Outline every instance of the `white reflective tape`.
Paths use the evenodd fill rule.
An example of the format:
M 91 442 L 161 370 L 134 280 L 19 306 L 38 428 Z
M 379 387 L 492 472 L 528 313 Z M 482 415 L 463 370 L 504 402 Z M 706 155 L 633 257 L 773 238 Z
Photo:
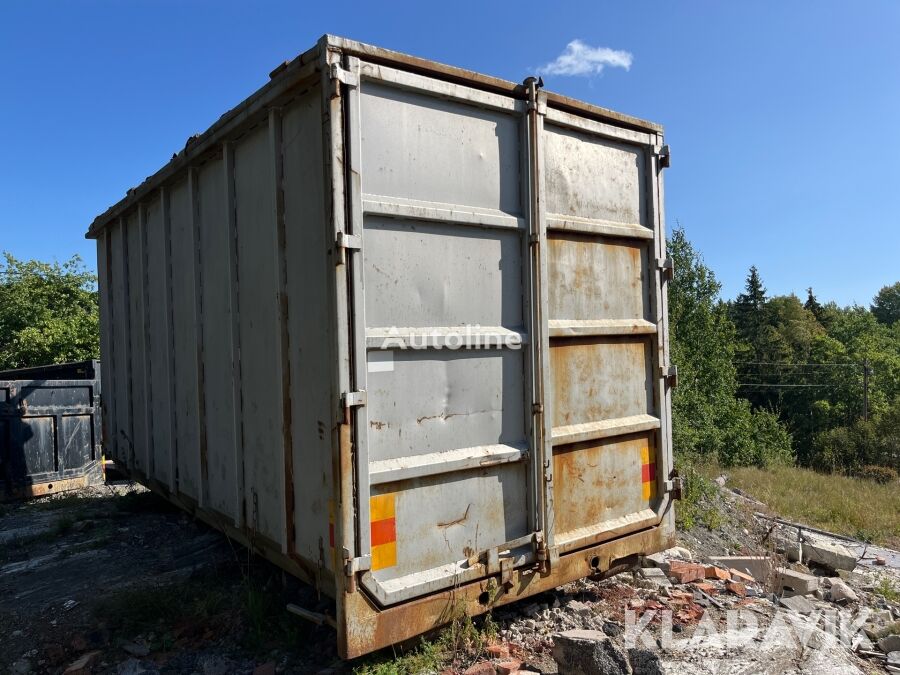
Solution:
M 388 350 L 382 351 L 372 351 L 368 352 L 368 373 L 383 372 L 389 372 L 394 370 L 394 366 L 393 351 Z

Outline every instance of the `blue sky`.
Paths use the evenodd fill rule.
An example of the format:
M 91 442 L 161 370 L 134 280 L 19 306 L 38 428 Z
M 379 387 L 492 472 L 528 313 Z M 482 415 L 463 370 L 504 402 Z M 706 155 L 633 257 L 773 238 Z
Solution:
M 0 11 L 0 134 L 0 249 L 25 258 L 64 259 L 77 252 L 95 266 L 93 243 L 82 239 L 90 220 L 169 159 L 191 134 L 201 131 L 266 81 L 270 70 L 330 32 L 518 81 L 562 55 L 571 41 L 631 54 L 629 69 L 614 64 L 589 75 L 546 74 L 547 88 L 664 124 L 674 163 L 665 175 L 668 227 L 680 221 L 723 283 L 725 298 L 738 293 L 749 265 L 757 264 L 771 293 L 803 293 L 811 284 L 821 300 L 867 304 L 880 286 L 900 280 L 900 224 L 896 168 L 900 163 L 900 2 L 578 2 L 546 3 L 518 2 L 248 3 L 199 1 L 5 2 Z

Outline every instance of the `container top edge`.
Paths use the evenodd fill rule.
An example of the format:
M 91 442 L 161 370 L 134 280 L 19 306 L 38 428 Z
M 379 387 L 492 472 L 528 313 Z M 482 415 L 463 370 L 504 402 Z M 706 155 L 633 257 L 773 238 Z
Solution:
M 225 113 L 204 132 L 188 139 L 184 147 L 165 165 L 138 185 L 128 190 L 125 196 L 94 219 L 85 235 L 87 239 L 97 238 L 110 222 L 119 217 L 181 169 L 187 167 L 199 156 L 207 153 L 244 119 L 259 112 L 259 108 L 317 70 L 323 50 L 336 51 L 386 65 L 398 66 L 407 70 L 468 86 L 522 99 L 526 97 L 525 86 L 507 80 L 338 36 L 326 34 L 319 39 L 315 46 L 289 61 L 285 61 L 270 73 L 270 80 L 246 99 Z M 660 134 L 664 131 L 661 125 L 595 105 L 560 94 L 547 91 L 547 104 L 552 107 L 635 130 Z

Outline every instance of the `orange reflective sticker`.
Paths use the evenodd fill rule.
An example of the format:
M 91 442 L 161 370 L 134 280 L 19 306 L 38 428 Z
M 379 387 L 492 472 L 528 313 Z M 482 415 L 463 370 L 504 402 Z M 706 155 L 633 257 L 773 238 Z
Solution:
M 397 560 L 396 547 L 396 493 L 390 493 L 370 497 L 370 528 L 372 560 L 371 565 L 372 572 L 396 565 Z

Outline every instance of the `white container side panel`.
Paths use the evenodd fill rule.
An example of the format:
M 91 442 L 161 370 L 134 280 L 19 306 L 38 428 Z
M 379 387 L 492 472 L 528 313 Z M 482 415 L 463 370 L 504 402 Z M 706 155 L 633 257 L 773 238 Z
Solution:
M 356 316 L 356 324 L 365 323 L 367 405 L 357 418 L 357 436 L 365 434 L 368 458 L 371 571 L 362 581 L 381 602 L 390 604 L 484 575 L 484 569 L 467 563 L 483 552 L 529 536 L 529 493 L 530 393 L 527 382 L 527 347 L 500 341 L 510 335 L 528 345 L 524 316 L 526 269 L 521 143 L 525 122 L 524 109 L 511 99 L 496 97 L 486 106 L 476 91 L 458 87 L 452 100 L 433 95 L 430 81 L 364 65 L 357 122 L 350 121 L 352 145 L 355 122 L 359 124 L 361 199 L 363 278 L 364 316 Z M 403 88 L 388 83 L 402 78 Z
M 520 119 L 503 111 L 488 110 L 460 102 L 443 100 L 434 96 L 368 81 L 362 95 L 361 134 L 365 147 L 363 192 L 371 194 L 497 210 L 512 214 L 522 214 L 519 147 Z
M 278 302 L 279 284 L 277 258 L 275 160 L 267 126 L 260 126 L 234 144 L 234 180 L 238 265 L 241 389 L 245 507 L 248 526 L 276 542 L 282 541 L 285 532 L 283 426 L 280 359 L 278 336 L 280 331 Z
M 331 543 L 329 521 L 333 516 L 332 439 L 335 394 L 331 390 L 333 364 L 336 357 L 333 349 L 331 293 L 328 284 L 333 275 L 333 247 L 325 214 L 326 205 L 320 88 L 316 87 L 284 109 L 282 119 L 284 214 L 286 239 L 289 352 L 291 395 L 293 488 L 294 492 L 294 531 L 296 552 L 310 561 L 318 561 L 324 552 L 327 567 L 331 566 Z
M 113 345 L 113 359 L 117 365 L 113 374 L 114 386 L 110 393 L 115 399 L 115 416 L 110 427 L 116 441 L 115 447 L 120 459 L 130 465 L 132 456 L 131 429 L 131 407 L 129 373 L 130 369 L 129 302 L 127 291 L 127 250 L 125 246 L 125 230 L 118 221 L 109 226 L 109 239 L 112 255 L 110 276 L 112 289 L 111 297 L 115 324 L 109 332 Z
M 238 482 L 244 479 L 236 465 L 236 449 L 232 369 L 233 348 L 232 343 L 231 279 L 229 249 L 230 236 L 225 167 L 222 158 L 217 158 L 203 165 L 198 172 L 199 231 L 202 322 L 202 347 L 204 371 L 204 399 L 206 416 L 208 493 L 205 503 L 208 507 L 231 518 L 235 525 L 240 525 L 240 514 L 237 508 Z
M 190 189 L 186 178 L 172 186 L 169 196 L 169 210 L 171 254 L 171 312 L 174 350 L 176 443 L 177 461 L 177 484 L 180 492 L 196 500 L 200 497 L 201 478 L 200 471 L 200 428 L 201 419 L 198 397 L 198 318 L 196 314 L 196 291 L 194 277 L 193 213 Z
M 101 439 L 105 456 L 111 459 L 119 459 L 116 448 L 114 428 L 115 412 L 115 385 L 112 375 L 115 371 L 112 332 L 113 325 L 112 314 L 111 253 L 109 245 L 110 231 L 106 230 L 97 238 L 97 254 L 99 305 L 101 330 L 100 335 L 100 350 L 104 357 L 101 361 L 101 401 L 102 405 L 101 424 L 102 432 Z
M 149 434 L 150 430 L 149 390 L 150 386 L 148 367 L 148 339 L 145 310 L 145 280 L 144 271 L 145 265 L 144 248 L 145 244 L 141 224 L 136 212 L 125 218 L 124 222 L 127 241 L 128 298 L 129 302 L 128 322 L 130 339 L 129 389 L 132 420 L 129 437 L 133 445 L 133 467 L 143 474 L 149 477 L 151 463 Z
M 170 488 L 174 487 L 171 474 L 171 459 L 175 449 L 172 445 L 171 424 L 171 402 L 169 380 L 169 327 L 167 305 L 166 227 L 163 217 L 163 205 L 161 199 L 155 199 L 146 205 L 146 240 L 147 252 L 145 260 L 147 266 L 145 294 L 148 302 L 146 310 L 146 328 L 149 341 L 149 371 L 148 394 L 150 398 L 151 431 L 150 435 L 151 441 L 150 450 L 152 457 L 149 475 Z

